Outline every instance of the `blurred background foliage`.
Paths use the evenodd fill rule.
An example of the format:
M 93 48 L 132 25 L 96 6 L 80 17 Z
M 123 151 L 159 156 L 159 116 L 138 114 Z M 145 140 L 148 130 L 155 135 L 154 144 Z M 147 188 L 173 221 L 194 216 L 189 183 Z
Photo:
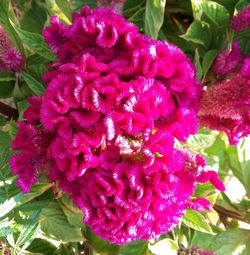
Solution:
M 219 255 L 250 255 L 250 249 L 250 206 L 250 142 L 249 138 L 242 139 L 237 147 L 230 146 L 225 136 L 216 132 L 201 129 L 197 135 L 193 136 L 183 145 L 194 151 L 203 154 L 211 168 L 219 171 L 220 176 L 227 185 L 227 191 L 221 195 L 209 184 L 198 185 L 195 195 L 207 197 L 214 207 L 211 211 L 199 213 L 188 209 L 181 223 L 172 231 L 161 236 L 160 240 L 153 242 L 138 241 L 124 246 L 114 245 L 102 240 L 93 234 L 87 227 L 82 224 L 82 212 L 71 203 L 67 195 L 61 193 L 57 188 L 46 182 L 45 178 L 41 177 L 43 182 L 36 184 L 28 194 L 21 193 L 15 183 L 16 177 L 11 174 L 8 165 L 8 159 L 12 155 L 11 142 L 17 131 L 16 120 L 22 119 L 22 114 L 28 105 L 26 97 L 42 94 L 46 85 L 41 78 L 51 61 L 56 59 L 45 43 L 41 34 L 44 27 L 49 24 L 50 15 L 56 14 L 64 23 L 71 24 L 71 13 L 79 10 L 85 5 L 96 8 L 96 0 L 0 0 L 0 22 L 15 45 L 25 57 L 25 68 L 19 72 L 0 72 L 0 236 L 0 254 L 43 254 L 48 255 L 89 254 L 150 255 L 177 254 L 177 250 L 184 247 L 199 246 L 212 251 Z M 156 39 L 167 40 L 177 45 L 190 57 L 197 67 L 197 76 L 207 86 L 213 83 L 216 78 L 211 70 L 212 64 L 219 51 L 230 48 L 234 38 L 240 42 L 242 52 L 250 53 L 250 28 L 236 34 L 231 30 L 229 25 L 230 17 L 240 9 L 250 3 L 248 0 L 126 0 L 124 7 L 123 14 L 127 20 L 134 23 L 139 27 L 141 32 Z

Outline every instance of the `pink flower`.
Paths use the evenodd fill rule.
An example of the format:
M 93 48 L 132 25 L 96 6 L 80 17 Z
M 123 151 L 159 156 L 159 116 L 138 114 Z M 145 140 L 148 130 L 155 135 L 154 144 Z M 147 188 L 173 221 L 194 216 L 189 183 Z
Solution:
M 213 85 L 205 92 L 201 101 L 201 108 L 199 113 L 200 121 L 203 126 L 223 132 L 227 133 L 230 143 L 233 145 L 237 144 L 240 138 L 246 136 L 250 133 L 250 117 L 249 113 L 250 101 L 250 81 L 240 73 L 229 80 L 225 80 Z
M 199 174 L 203 167 L 200 163 L 200 159 L 189 154 L 174 150 L 173 155 L 169 155 L 164 149 L 159 149 L 162 153 L 160 157 L 156 156 L 153 163 L 149 167 L 140 151 L 134 151 L 133 157 L 126 153 L 119 144 L 110 151 L 105 151 L 101 159 L 101 166 L 86 172 L 82 178 L 78 178 L 73 182 L 67 182 L 60 172 L 55 169 L 53 171 L 53 179 L 60 180 L 60 184 L 63 189 L 69 191 L 73 200 L 84 213 L 84 223 L 88 225 L 98 235 L 105 239 L 118 244 L 130 242 L 139 238 L 144 240 L 155 239 L 163 233 L 172 229 L 179 221 L 184 214 L 186 208 L 190 206 L 190 197 L 194 190 Z M 157 150 L 166 144 L 169 151 L 173 150 L 171 138 L 168 134 L 158 134 L 155 142 L 152 146 Z M 195 209 L 208 209 L 209 205 L 208 201 L 204 199 L 197 200 Z M 124 154 L 121 154 L 121 148 Z
M 189 135 L 197 132 L 198 122 L 197 114 L 202 86 L 195 78 L 195 68 L 188 58 L 175 46 L 167 42 L 156 41 L 139 33 L 137 28 L 110 9 L 99 8 L 95 10 L 85 7 L 78 13 L 73 14 L 72 26 L 59 23 L 58 18 L 52 17 L 52 25 L 44 30 L 45 40 L 58 57 L 58 61 L 51 65 L 52 70 L 43 75 L 48 85 L 42 99 L 33 98 L 24 116 L 33 125 L 37 125 L 36 129 L 52 134 L 44 148 L 44 155 L 47 163 L 50 181 L 59 183 L 60 188 L 65 192 L 69 192 L 73 202 L 84 212 L 84 222 L 99 236 L 111 242 L 121 244 L 142 238 L 146 240 L 156 238 L 163 233 L 170 230 L 179 222 L 185 211 L 191 204 L 191 197 L 200 178 L 202 182 L 211 181 L 220 188 L 214 174 L 201 178 L 205 163 L 200 158 L 174 148 L 174 138 L 184 142 Z M 25 173 L 26 169 L 20 168 L 22 160 L 18 157 L 15 163 L 17 173 Z M 199 200 L 204 208 L 208 207 L 207 202 Z
M 0 26 L 0 69 L 7 72 L 14 71 L 20 71 L 24 66 L 24 58 L 20 51 L 15 48 L 12 43 L 8 36 L 1 25 Z
M 242 60 L 243 60 L 243 55 L 241 54 L 238 41 L 234 41 L 232 45 L 232 47 L 230 51 L 229 50 L 225 50 L 218 54 L 213 65 L 213 69 L 216 73 L 221 75 L 225 75 L 233 71 L 240 65 Z
M 57 54 L 60 50 L 61 47 L 65 40 L 65 36 L 64 33 L 66 29 L 66 25 L 65 24 L 60 22 L 58 17 L 56 16 L 52 16 L 51 19 L 51 27 L 44 30 L 43 33 L 45 40 L 49 45 L 53 53 Z
M 192 199 L 189 204 L 189 208 L 193 210 L 200 211 L 207 210 L 211 210 L 211 205 L 209 201 L 207 199 L 203 198 L 195 198 L 197 199 Z
M 43 98 L 42 96 L 34 96 L 27 99 L 30 104 L 30 105 L 26 110 L 23 115 L 23 116 L 27 121 L 29 124 L 33 124 L 34 125 L 40 122 L 40 111 L 41 105 Z
M 236 16 L 232 17 L 231 21 L 231 25 L 232 29 L 236 31 L 237 32 L 244 30 L 250 26 L 250 3 L 243 8 L 243 9 L 238 12 Z
M 47 132 L 38 129 L 34 126 L 30 124 L 26 125 L 23 121 L 18 123 L 19 130 L 15 139 L 12 144 L 12 149 L 22 151 L 18 154 L 12 156 L 9 163 L 12 171 L 14 174 L 18 174 L 19 176 L 17 183 L 21 190 L 25 192 L 29 192 L 33 184 L 39 181 L 37 177 L 38 173 L 42 171 L 46 164 L 46 151 L 48 146 L 49 140 L 49 135 Z
M 247 56 L 244 60 L 242 66 L 241 71 L 240 71 L 242 75 L 248 78 L 249 80 L 250 76 L 250 56 Z

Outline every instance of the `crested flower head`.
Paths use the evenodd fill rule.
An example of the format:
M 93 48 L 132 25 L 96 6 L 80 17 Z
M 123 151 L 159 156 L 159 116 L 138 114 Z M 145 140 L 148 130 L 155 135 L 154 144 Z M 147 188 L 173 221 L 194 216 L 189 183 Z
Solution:
M 250 25 L 250 3 L 243 8 L 243 9 L 238 12 L 236 16 L 234 16 L 231 20 L 231 25 L 232 29 L 236 31 L 237 32 L 247 29 Z
M 57 181 L 64 192 L 69 192 L 73 201 L 84 212 L 84 222 L 97 234 L 108 241 L 120 244 L 139 239 L 154 239 L 163 233 L 172 229 L 179 221 L 188 207 L 192 207 L 198 210 L 209 208 L 208 201 L 201 199 L 195 200 L 190 198 L 198 182 L 210 182 L 220 189 L 224 189 L 215 174 L 205 171 L 205 161 L 200 157 L 174 148 L 174 139 L 185 142 L 190 134 L 196 133 L 198 124 L 197 114 L 202 87 L 196 79 L 194 66 L 181 50 L 166 41 L 162 42 L 154 40 L 139 33 L 137 27 L 116 14 L 114 10 L 101 8 L 93 10 L 85 6 L 79 14 L 74 13 L 72 25 L 61 24 L 57 18 L 52 17 L 52 25 L 44 30 L 44 38 L 58 58 L 53 70 L 49 71 L 44 75 L 44 79 L 48 84 L 45 94 L 42 98 L 30 98 L 31 107 L 25 113 L 28 123 L 38 130 L 49 133 L 45 148 L 51 182 Z M 18 158 L 12 165 L 12 169 L 18 174 L 19 160 Z

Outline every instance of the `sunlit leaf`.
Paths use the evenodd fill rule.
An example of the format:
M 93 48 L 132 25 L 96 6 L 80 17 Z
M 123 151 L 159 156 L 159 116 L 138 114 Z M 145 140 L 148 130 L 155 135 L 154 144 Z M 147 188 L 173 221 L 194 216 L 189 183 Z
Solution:
M 183 217 L 182 222 L 187 226 L 193 229 L 197 230 L 201 232 L 209 233 L 213 233 L 213 232 L 205 217 L 200 213 L 196 211 L 188 209 L 187 208 L 185 216 Z
M 224 232 L 221 233 L 213 239 L 209 247 L 209 249 L 213 251 L 218 255 L 225 255 L 225 254 L 229 255 L 238 254 L 234 252 L 237 250 L 242 250 L 242 253 L 247 247 L 248 242 L 249 244 L 250 238 L 250 231 L 248 230 L 239 229 L 237 230 L 228 230 Z
M 145 33 L 155 39 L 158 37 L 158 33 L 163 23 L 164 17 L 165 8 L 166 0 L 148 0 L 146 1 L 145 20 Z
M 211 40 L 209 26 L 206 22 L 193 21 L 191 25 L 189 27 L 187 31 L 182 37 L 188 41 L 201 45 L 205 47 L 208 47 L 210 43 Z
M 70 224 L 67 219 L 63 211 L 60 207 L 57 202 L 51 202 L 48 206 L 47 208 L 43 208 L 41 214 L 41 216 L 39 222 L 40 227 L 41 231 L 49 237 L 53 239 L 69 242 L 75 242 L 79 241 L 84 240 L 84 238 L 81 232 L 80 228 L 75 227 Z

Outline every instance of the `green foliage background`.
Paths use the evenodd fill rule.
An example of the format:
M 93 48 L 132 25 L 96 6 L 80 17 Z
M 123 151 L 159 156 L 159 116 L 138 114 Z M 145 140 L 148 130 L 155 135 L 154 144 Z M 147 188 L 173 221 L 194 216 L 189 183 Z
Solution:
M 246 194 L 241 200 L 233 201 L 225 194 L 220 194 L 209 184 L 198 185 L 195 195 L 207 197 L 214 206 L 212 211 L 201 213 L 188 209 L 181 223 L 172 231 L 161 236 L 159 240 L 155 242 L 138 241 L 127 245 L 121 246 L 114 245 L 102 240 L 93 234 L 87 227 L 82 224 L 82 212 L 71 203 L 68 196 L 53 188 L 44 178 L 41 183 L 34 185 L 30 193 L 24 195 L 15 184 L 16 177 L 11 174 L 8 165 L 8 159 L 13 153 L 9 147 L 17 131 L 16 121 L 0 114 L 0 245 L 11 248 L 12 254 L 43 254 L 47 255 L 58 254 L 62 255 L 75 254 L 148 255 L 177 254 L 177 250 L 182 247 L 199 246 L 213 251 L 219 255 L 250 255 L 250 231 L 245 229 L 250 225 L 250 142 L 249 138 L 241 141 L 237 147 L 230 146 L 225 135 L 202 129 L 185 143 L 181 145 L 203 155 L 211 167 L 219 171 L 220 176 L 226 184 L 235 176 L 244 187 Z M 250 28 L 236 34 L 229 27 L 230 16 L 250 2 L 249 0 L 126 0 L 123 14 L 127 20 L 138 25 L 142 33 L 157 39 L 170 41 L 179 46 L 193 61 L 197 68 L 197 76 L 207 86 L 211 85 L 216 79 L 210 69 L 213 62 L 219 51 L 230 48 L 233 39 L 239 40 L 242 52 L 250 53 Z M 18 0 L 14 1 L 0 0 L 0 22 L 17 47 L 26 56 L 26 65 L 23 71 L 19 73 L 7 73 L 0 71 L 0 101 L 18 110 L 20 120 L 27 105 L 27 96 L 43 94 L 46 85 L 41 78 L 48 65 L 55 57 L 45 43 L 41 34 L 43 27 L 49 24 L 49 16 L 56 13 L 63 22 L 70 24 L 72 12 L 80 10 L 85 4 L 93 8 L 97 6 L 95 0 Z M 0 248 L 0 254 L 4 254 L 4 250 L 9 248 Z

